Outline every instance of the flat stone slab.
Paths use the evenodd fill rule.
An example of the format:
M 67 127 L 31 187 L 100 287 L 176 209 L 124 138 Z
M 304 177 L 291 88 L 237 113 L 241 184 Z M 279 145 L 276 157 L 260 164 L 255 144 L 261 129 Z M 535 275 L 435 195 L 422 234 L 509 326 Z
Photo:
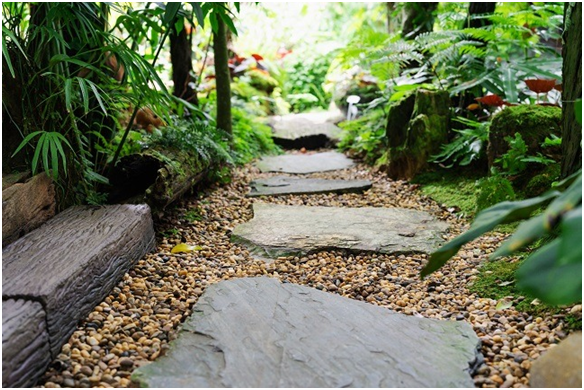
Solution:
M 287 149 L 299 149 L 303 147 L 310 149 L 315 149 L 324 147 L 328 144 L 338 142 L 342 130 L 333 123 L 344 119 L 339 112 L 318 112 L 313 113 L 293 114 L 281 116 L 274 116 L 270 117 L 269 122 L 273 130 L 273 139 L 275 143 Z
M 582 388 L 582 331 L 571 334 L 554 348 L 548 350 L 535 360 L 530 369 L 530 378 L 529 383 L 532 388 Z
M 40 303 L 21 299 L 15 300 L 2 300 L 2 387 L 33 387 L 40 376 L 44 373 L 50 362 L 49 340 L 45 320 L 45 313 Z
M 150 208 L 146 205 L 114 205 L 96 207 L 86 206 L 72 207 L 62 212 L 42 226 L 3 249 L 2 256 L 2 288 L 3 300 L 25 297 L 41 303 L 46 311 L 46 323 L 52 355 L 56 356 L 75 328 L 79 320 L 83 318 L 108 295 L 127 270 L 148 252 L 154 249 L 155 240 Z
M 328 193 L 333 192 L 337 193 L 358 192 L 362 192 L 372 187 L 372 182 L 365 180 L 335 180 L 315 179 L 299 178 L 283 176 L 276 176 L 265 179 L 260 179 L 250 182 L 251 189 L 247 196 L 252 197 L 271 195 L 302 194 L 307 194 Z
M 420 318 L 392 312 L 388 309 L 298 285 L 281 283 L 275 279 L 261 277 L 223 281 L 208 287 L 193 309 L 193 314 L 186 322 L 167 354 L 151 364 L 138 368 L 131 377 L 142 387 L 245 387 L 251 388 L 360 387 L 474 387 L 469 371 L 483 358 L 478 352 L 479 340 L 468 323 Z
M 276 258 L 280 256 L 303 255 L 314 251 L 341 249 L 356 251 L 370 251 L 389 254 L 431 253 L 444 243 L 442 237 L 449 225 L 445 222 L 439 221 L 426 212 L 415 210 L 395 208 L 374 208 L 368 207 L 360 208 L 293 206 L 256 203 L 253 207 L 254 219 L 235 227 L 231 237 L 232 241 L 245 245 L 253 253 L 262 257 Z
M 272 156 L 264 157 L 255 164 L 263 172 L 277 172 L 297 174 L 306 174 L 311 173 L 345 169 L 354 166 L 354 162 L 343 154 L 335 152 L 324 152 L 326 153 L 304 154 L 290 155 Z

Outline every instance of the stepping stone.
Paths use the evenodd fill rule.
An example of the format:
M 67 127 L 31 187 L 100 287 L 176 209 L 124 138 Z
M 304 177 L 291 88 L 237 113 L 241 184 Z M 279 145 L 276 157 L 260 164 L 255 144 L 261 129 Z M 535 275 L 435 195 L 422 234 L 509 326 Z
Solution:
M 250 388 L 359 387 L 475 387 L 469 373 L 483 361 L 478 349 L 480 342 L 468 323 L 414 317 L 393 312 L 388 309 L 302 286 L 281 283 L 275 279 L 260 277 L 223 281 L 208 287 L 193 309 L 193 315 L 186 321 L 167 354 L 148 365 L 138 368 L 131 377 L 142 387 L 246 387 Z
M 16 300 L 11 299 L 2 301 L 2 387 L 32 387 L 36 384 L 36 380 L 44 373 L 50 362 L 49 339 L 46 329 L 45 313 L 40 303 L 21 299 Z
M 263 172 L 277 172 L 297 174 L 306 174 L 311 173 L 345 169 L 352 167 L 354 164 L 352 160 L 348 158 L 343 154 L 336 152 L 326 152 L 307 155 L 303 154 L 274 156 L 264 157 L 255 164 Z
M 320 112 L 316 113 L 293 114 L 281 116 L 274 116 L 270 118 L 269 123 L 273 129 L 273 139 L 275 143 L 286 149 L 299 149 L 303 147 L 307 149 L 316 149 L 335 144 L 339 140 L 341 129 L 334 124 L 335 121 L 339 121 L 344 119 L 339 112 Z
M 445 222 L 439 221 L 426 212 L 416 210 L 395 208 L 353 208 L 331 207 L 293 206 L 258 203 L 253 205 L 253 219 L 235 227 L 231 237 L 232 241 L 245 245 L 253 253 L 262 257 L 276 258 L 282 256 L 303 255 L 314 251 L 341 249 L 356 251 L 370 251 L 389 254 L 431 253 L 444 243 L 442 237 L 449 225 Z
M 134 263 L 154 248 L 155 240 L 150 208 L 146 205 L 114 205 L 97 207 L 87 206 L 71 207 L 56 216 L 40 227 L 3 249 L 2 256 L 2 300 L 24 298 L 41 303 L 46 314 L 45 318 L 51 353 L 54 359 L 76 327 L 79 320 L 85 318 L 88 313 L 110 293 L 113 288 Z
M 338 180 L 310 179 L 281 176 L 277 176 L 269 178 L 252 181 L 250 184 L 251 189 L 247 196 L 254 197 L 268 195 L 307 194 L 312 194 L 336 192 L 337 193 L 362 192 L 372 187 L 372 183 L 367 180 Z

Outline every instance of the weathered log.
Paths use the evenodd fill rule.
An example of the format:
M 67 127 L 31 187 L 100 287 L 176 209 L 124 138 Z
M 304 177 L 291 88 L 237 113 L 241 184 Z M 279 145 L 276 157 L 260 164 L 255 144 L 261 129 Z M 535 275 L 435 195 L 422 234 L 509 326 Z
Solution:
M 163 209 L 181 197 L 196 184 L 204 179 L 210 166 L 209 162 L 203 160 L 196 151 L 189 152 L 175 149 L 164 149 L 157 147 L 138 154 L 133 154 L 122 158 L 112 170 L 110 177 L 110 182 L 114 188 L 110 196 L 110 202 L 119 202 L 137 196 L 139 200 L 148 204 L 154 209 Z
M 3 300 L 24 298 L 40 302 L 46 313 L 46 324 L 52 357 L 56 356 L 75 328 L 79 320 L 84 318 L 98 303 L 102 301 L 134 263 L 154 248 L 155 237 L 150 209 L 147 205 L 113 205 L 100 207 L 78 206 L 67 209 L 42 226 L 3 249 L 2 274 Z
M 2 191 L 2 247 L 6 246 L 36 228 L 55 215 L 55 190 L 54 185 L 50 177 L 46 173 L 42 173 L 35 176 L 23 183 L 17 183 L 10 185 Z
M 49 342 L 45 319 L 45 313 L 40 303 L 22 299 L 14 300 L 10 299 L 2 302 L 2 387 L 32 387 L 45 371 L 50 362 Z

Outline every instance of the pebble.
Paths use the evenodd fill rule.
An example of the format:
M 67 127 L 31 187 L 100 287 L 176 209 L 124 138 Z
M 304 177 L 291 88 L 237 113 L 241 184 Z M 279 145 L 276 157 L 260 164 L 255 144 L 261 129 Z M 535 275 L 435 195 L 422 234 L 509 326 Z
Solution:
M 302 257 L 281 257 L 268 264 L 251 256 L 246 249 L 230 242 L 228 233 L 237 225 L 251 219 L 251 199 L 245 197 L 250 180 L 272 176 L 247 166 L 234 169 L 232 183 L 221 186 L 214 185 L 167 209 L 156 221 L 158 247 L 155 253 L 146 255 L 123 278 L 101 304 L 92 311 L 63 347 L 58 357 L 60 364 L 52 364 L 39 384 L 48 387 L 132 387 L 131 373 L 137 367 L 165 354 L 170 341 L 176 338 L 177 328 L 190 314 L 193 306 L 209 285 L 225 279 L 268 275 L 286 282 L 307 285 L 347 297 L 364 301 L 410 315 L 469 322 L 481 340 L 485 362 L 473 376 L 476 387 L 524 387 L 528 385 L 528 372 L 534 359 L 568 334 L 563 318 L 542 315 L 534 319 L 514 308 L 497 310 L 497 300 L 482 298 L 470 293 L 466 286 L 476 280 L 478 262 L 484 260 L 506 236 L 498 233 L 486 235 L 463 247 L 460 256 L 456 256 L 439 271 L 422 281 L 418 278 L 421 267 L 428 259 L 425 255 L 404 255 L 350 254 L 339 251 L 325 251 Z M 374 186 L 363 194 L 292 195 L 261 198 L 261 202 L 292 205 L 326 205 L 340 207 L 402 207 L 426 211 L 453 225 L 447 239 L 454 237 L 468 226 L 466 221 L 446 210 L 403 181 L 394 181 L 362 164 L 357 164 L 353 169 L 311 174 L 306 177 L 328 179 L 369 179 Z M 182 242 L 202 246 L 201 250 L 186 254 L 170 254 L 172 247 Z M 184 216 L 193 209 L 201 219 L 184 223 Z M 564 314 L 581 315 L 581 305 L 566 308 Z M 523 297 L 510 297 L 513 302 L 520 302 Z

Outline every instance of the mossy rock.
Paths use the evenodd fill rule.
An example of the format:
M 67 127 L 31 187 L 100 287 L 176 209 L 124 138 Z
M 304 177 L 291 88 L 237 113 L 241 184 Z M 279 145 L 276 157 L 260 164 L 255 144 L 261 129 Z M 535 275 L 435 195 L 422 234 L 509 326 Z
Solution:
M 530 105 L 519 105 L 506 108 L 492 118 L 489 135 L 489 141 L 487 149 L 487 153 L 489 169 L 494 165 L 494 161 L 499 158 L 508 151 L 509 146 L 504 137 L 514 137 L 515 133 L 520 133 L 528 149 L 528 155 L 537 155 L 537 153 L 543 151 L 541 145 L 546 140 L 544 139 L 552 134 L 561 137 L 561 125 L 562 115 L 561 108 L 552 106 Z M 560 151 L 559 146 L 552 148 L 546 148 L 545 154 L 560 155 Z
M 477 189 L 476 193 L 477 201 L 477 213 L 498 203 L 505 201 L 514 201 L 516 196 L 511 183 L 508 179 L 501 176 L 490 176 L 478 180 L 476 185 Z
M 449 115 L 450 99 L 447 91 L 434 91 L 419 89 L 392 105 L 389 110 L 386 132 L 389 147 L 385 155 L 378 161 L 393 179 L 403 179 L 410 180 L 427 165 L 428 158 L 433 154 L 437 153 L 441 145 L 447 141 L 449 125 Z
M 559 179 L 561 171 L 561 167 L 560 164 L 553 164 L 545 167 L 542 171 L 531 178 L 528 182 L 523 191 L 526 198 L 534 197 L 540 195 L 545 192 L 551 189 L 551 186 L 553 182 Z

